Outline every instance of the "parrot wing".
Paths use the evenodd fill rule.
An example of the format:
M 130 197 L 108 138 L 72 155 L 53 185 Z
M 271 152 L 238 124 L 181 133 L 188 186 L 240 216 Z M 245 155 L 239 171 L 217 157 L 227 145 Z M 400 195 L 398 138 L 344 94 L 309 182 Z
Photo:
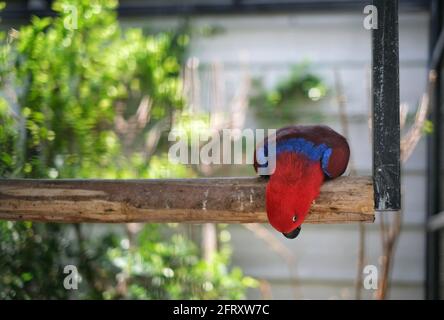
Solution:
M 299 125 L 281 128 L 277 130 L 275 140 L 269 137 L 266 138 L 263 143 L 257 146 L 254 156 L 254 167 L 257 173 L 259 167 L 263 167 L 267 165 L 263 159 L 268 153 L 268 143 L 276 143 L 276 157 L 282 152 L 293 152 L 302 153 L 312 160 L 317 161 L 321 161 L 321 166 L 324 173 L 328 178 L 334 178 L 343 174 L 347 167 L 350 155 L 350 150 L 346 139 L 341 135 L 329 127 L 324 125 Z

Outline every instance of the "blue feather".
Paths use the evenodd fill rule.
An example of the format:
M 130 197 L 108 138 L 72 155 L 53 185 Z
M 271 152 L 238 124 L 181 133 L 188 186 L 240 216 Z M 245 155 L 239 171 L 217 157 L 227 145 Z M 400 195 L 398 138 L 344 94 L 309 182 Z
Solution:
M 329 159 L 332 153 L 332 149 L 323 143 L 318 145 L 316 145 L 310 141 L 303 138 L 289 138 L 291 139 L 284 140 L 277 143 L 276 148 L 276 157 L 278 157 L 280 153 L 285 152 L 293 152 L 307 156 L 310 160 L 315 161 L 321 161 L 321 166 L 324 172 L 328 176 L 330 176 L 327 170 Z M 268 156 L 268 144 L 258 149 L 257 157 L 258 161 L 258 167 L 267 167 L 266 157 Z

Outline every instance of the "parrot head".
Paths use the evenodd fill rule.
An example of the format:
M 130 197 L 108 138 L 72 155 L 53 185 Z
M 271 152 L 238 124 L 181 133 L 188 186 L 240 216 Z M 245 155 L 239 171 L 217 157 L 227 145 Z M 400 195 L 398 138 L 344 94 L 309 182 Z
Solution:
M 321 167 L 319 162 L 311 161 L 303 155 L 292 153 L 282 153 L 278 159 L 275 172 L 270 178 L 266 190 L 266 209 L 269 222 L 272 226 L 286 237 L 292 239 L 298 235 L 301 229 L 301 225 L 304 221 L 314 200 L 318 196 L 324 177 Z

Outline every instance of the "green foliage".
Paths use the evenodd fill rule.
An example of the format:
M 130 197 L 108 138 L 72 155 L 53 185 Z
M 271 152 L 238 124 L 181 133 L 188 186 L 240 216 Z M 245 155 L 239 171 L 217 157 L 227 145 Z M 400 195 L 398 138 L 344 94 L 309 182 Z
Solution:
M 0 177 L 52 178 L 139 178 L 190 177 L 196 175 L 190 168 L 169 163 L 165 154 L 165 135 L 174 112 L 182 107 L 180 72 L 181 59 L 188 39 L 186 34 L 163 33 L 155 35 L 146 35 L 139 29 L 122 29 L 116 19 L 116 1 L 102 0 L 57 0 L 52 7 L 59 15 L 49 18 L 33 17 L 29 25 L 22 26 L 19 30 L 0 34 Z M 123 239 L 121 227 L 115 232 L 107 231 L 104 236 L 91 235 L 90 226 L 0 222 L 0 298 L 64 298 L 73 297 L 94 298 L 242 298 L 246 287 L 255 285 L 237 269 L 228 270 L 230 251 L 224 248 L 211 262 L 204 262 L 192 241 L 180 235 L 170 238 L 162 235 L 171 228 L 147 225 L 130 250 L 120 247 Z M 63 266 L 71 263 L 77 265 L 83 279 L 78 293 L 71 293 L 63 288 Z M 146 152 L 147 142 L 160 126 L 160 146 L 152 157 Z M 149 97 L 149 116 L 139 122 L 141 101 Z M 126 130 L 118 130 L 118 122 L 133 123 L 137 119 L 132 137 Z M 126 274 L 129 286 L 127 291 L 118 290 L 120 274 Z M 67 6 L 74 6 L 78 15 L 77 26 L 73 24 L 72 10 L 66 10 Z M 142 269 L 135 268 L 133 262 L 141 262 Z
M 159 243 L 155 241 L 159 236 L 159 227 L 155 225 L 147 225 L 137 238 L 140 245 L 134 247 L 130 246 L 128 241 L 123 241 L 121 246 L 109 250 L 108 254 L 114 266 L 119 269 L 118 278 L 125 283 L 123 287 L 127 297 L 137 299 L 239 299 L 244 297 L 243 290 L 244 286 L 254 286 L 256 281 L 248 277 L 244 277 L 239 269 L 235 268 L 229 271 L 227 267 L 231 253 L 229 247 L 224 247 L 209 261 L 202 260 L 199 256 L 199 252 L 194 244 L 179 234 L 172 235 L 169 241 Z M 104 294 L 106 298 L 113 298 L 120 297 L 122 293 L 118 291 L 119 286 L 115 286 Z
M 114 131 L 114 120 L 117 104 L 124 105 L 126 115 L 134 113 L 143 94 L 153 98 L 151 113 L 151 124 L 170 115 L 173 109 L 181 107 L 178 52 L 184 51 L 175 35 L 164 34 L 145 37 L 139 29 L 131 29 L 124 32 L 117 26 L 114 9 L 116 1 L 57 1 L 53 8 L 60 13 L 60 17 L 54 19 L 33 17 L 31 25 L 20 28 L 20 35 L 15 47 L 16 54 L 15 69 L 17 86 L 23 88 L 23 94 L 19 95 L 19 102 L 22 107 L 22 115 L 26 119 L 27 139 L 27 162 L 23 163 L 23 174 L 28 177 L 43 177 L 56 170 L 58 177 L 100 177 L 105 173 L 109 176 L 110 161 L 126 163 L 120 156 L 122 152 Z M 76 5 L 78 16 L 77 29 L 71 30 L 65 27 L 70 12 L 62 10 L 66 4 Z M 120 167 L 116 166 L 116 176 Z
M 15 122 L 12 116 L 9 112 L 7 103 L 4 99 L 0 97 L 0 177 L 6 176 L 10 175 L 13 170 L 15 161 L 14 156 L 15 153 L 10 151 L 13 151 L 15 146 L 16 136 L 14 128 L 14 124 Z
M 250 103 L 255 110 L 259 118 L 266 119 L 284 119 L 294 122 L 298 115 L 298 109 L 303 104 L 307 104 L 314 101 L 318 101 L 324 97 L 328 89 L 320 77 L 310 72 L 308 64 L 303 63 L 293 67 L 289 77 L 279 82 L 276 86 L 269 90 L 265 89 L 259 79 L 255 81 L 255 90 L 257 93 L 250 98 Z
M 60 231 L 60 226 L 50 224 L 46 225 L 38 224 L 33 224 L 29 222 L 20 223 L 8 222 L 0 222 L 0 299 L 27 299 L 39 297 L 44 298 L 67 298 L 67 293 L 62 284 L 64 275 L 62 274 L 65 248 L 69 245 L 69 241 L 63 235 Z
M 434 130 L 433 122 L 429 120 L 427 120 L 424 122 L 423 131 L 426 134 L 432 134 Z

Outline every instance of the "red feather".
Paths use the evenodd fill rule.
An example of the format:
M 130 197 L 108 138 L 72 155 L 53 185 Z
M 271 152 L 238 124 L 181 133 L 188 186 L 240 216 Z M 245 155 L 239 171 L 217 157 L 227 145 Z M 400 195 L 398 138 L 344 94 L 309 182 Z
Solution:
M 277 160 L 275 172 L 271 177 L 268 183 L 266 191 L 266 206 L 267 214 L 270 224 L 277 230 L 283 233 L 291 232 L 302 224 L 306 217 L 313 201 L 319 194 L 320 188 L 323 182 L 324 178 L 320 163 L 309 160 L 306 156 L 300 154 L 287 152 L 280 155 Z
M 324 179 L 337 177 L 343 174 L 347 167 L 350 154 L 349 146 L 345 138 L 327 126 L 292 126 L 279 129 L 276 133 L 276 143 L 284 142 L 288 139 L 301 138 L 315 145 L 324 144 L 332 150 L 326 166 L 322 167 L 321 162 L 310 159 L 304 153 L 296 152 L 283 152 L 277 155 L 276 168 L 269 181 L 266 190 L 266 209 L 269 223 L 277 230 L 292 238 L 298 234 L 290 235 L 303 223 L 313 202 L 318 196 Z M 257 172 L 258 165 L 255 151 L 254 160 L 254 166 Z M 269 143 L 269 138 L 266 138 L 262 146 Z

